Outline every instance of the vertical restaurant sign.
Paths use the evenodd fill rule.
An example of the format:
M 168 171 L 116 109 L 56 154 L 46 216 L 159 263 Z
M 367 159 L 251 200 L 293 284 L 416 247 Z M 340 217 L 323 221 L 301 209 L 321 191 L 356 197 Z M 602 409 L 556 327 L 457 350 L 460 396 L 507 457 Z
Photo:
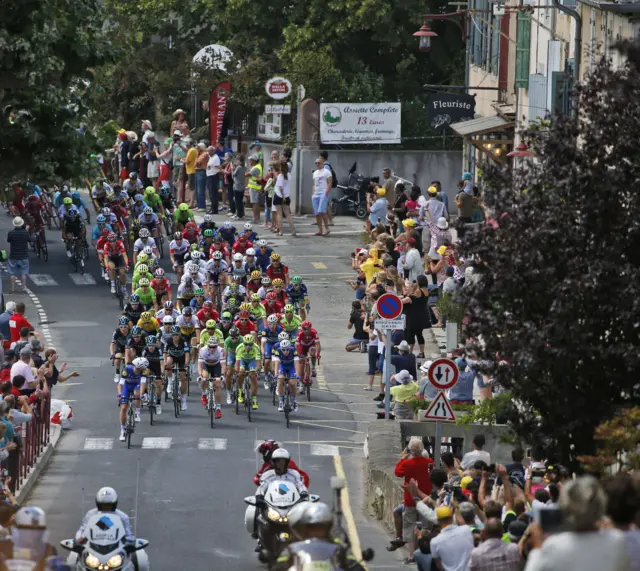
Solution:
M 224 117 L 226 110 L 227 104 L 231 89 L 231 83 L 226 81 L 219 84 L 211 91 L 209 105 L 209 114 L 210 136 L 211 144 L 215 145 L 220 139 Z
M 476 102 L 474 96 L 463 94 L 455 94 L 439 92 L 431 95 L 427 105 L 427 111 L 428 119 L 433 129 L 438 130 L 444 128 L 450 124 L 468 120 L 475 118 L 475 108 Z
M 320 138 L 322 143 L 337 144 L 401 144 L 401 103 L 320 103 Z

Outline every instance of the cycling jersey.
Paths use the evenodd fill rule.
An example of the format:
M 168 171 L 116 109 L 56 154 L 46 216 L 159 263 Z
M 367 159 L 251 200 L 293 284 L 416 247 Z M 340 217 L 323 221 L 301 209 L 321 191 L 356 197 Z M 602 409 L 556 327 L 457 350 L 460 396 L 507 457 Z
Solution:
M 64 224 L 65 232 L 72 234 L 76 239 L 82 235 L 84 228 L 84 224 L 81 218 L 78 215 L 75 219 L 65 218 Z
M 141 327 L 145 333 L 150 334 L 157 334 L 159 330 L 160 326 L 155 318 L 150 319 L 152 320 L 147 321 L 143 321 L 140 319 L 136 324 Z
M 162 351 L 164 355 L 168 355 L 174 359 L 183 357 L 189 352 L 190 348 L 185 340 L 183 339 L 175 343 L 173 337 L 163 344 Z
M 196 230 L 187 230 L 185 229 L 182 233 L 183 238 L 191 244 L 195 243 L 199 240 L 200 236 L 199 232 L 196 228 Z
M 137 354 L 141 354 L 146 346 L 146 337 L 144 334 L 139 336 L 139 340 L 136 341 L 133 336 L 129 336 L 127 340 L 126 347 L 135 350 Z
M 245 255 L 247 249 L 254 247 L 251 241 L 245 240 L 238 240 L 233 244 L 232 249 L 232 253 L 240 253 Z
M 204 234 L 204 231 L 209 229 L 214 231 L 214 236 L 217 231 L 215 222 L 204 222 L 199 225 L 199 227 L 200 233 Z
M 282 279 L 285 283 L 285 278 L 288 274 L 288 267 L 282 263 L 277 267 L 275 267 L 272 262 L 267 268 L 266 271 L 267 276 L 273 281 L 275 279 Z
M 262 338 L 266 340 L 268 344 L 269 343 L 274 344 L 278 342 L 278 335 L 283 331 L 283 327 L 276 324 L 275 329 L 274 329 L 269 325 L 263 330 L 262 334 Z
M 137 178 L 134 183 L 134 181 L 130 179 L 126 179 L 123 183 L 122 187 L 125 192 L 132 196 L 136 194 L 138 190 L 142 191 L 144 187 L 141 181 Z
M 136 373 L 133 365 L 128 365 L 121 371 L 119 384 L 122 388 L 121 397 L 121 404 L 127 401 L 130 397 L 140 385 L 143 382 L 147 382 L 143 372 Z
M 297 288 L 293 284 L 289 284 L 286 289 L 286 295 L 290 300 L 300 302 L 308 298 L 308 294 L 307 290 L 306 285 L 302 284 Z
M 237 336 L 235 342 L 232 337 L 228 336 L 224 342 L 224 348 L 227 353 L 235 355 L 238 347 L 242 342 L 241 337 Z
M 144 202 L 156 212 L 159 212 L 162 201 L 156 193 L 152 195 L 144 195 Z
M 235 242 L 236 227 L 232 226 L 229 228 L 222 227 L 219 231 L 219 233 L 224 240 L 231 245 Z
M 177 295 L 177 299 L 183 301 L 190 302 L 190 300 L 194 298 L 195 295 L 193 287 L 188 287 L 182 284 L 178 288 Z
M 142 278 L 147 278 L 150 282 L 154 279 L 153 274 L 149 273 L 151 272 L 146 272 L 142 273 L 134 270 L 134 272 L 132 278 L 132 284 L 134 289 L 137 288 L 139 283 Z
M 230 254 L 227 243 L 225 242 L 221 242 L 223 243 L 219 243 L 219 248 L 218 246 L 217 248 L 215 243 L 211 246 L 210 251 L 210 258 L 213 254 L 213 252 L 218 251 L 222 252 L 223 256 L 227 259 L 230 255 Z
M 141 226 L 144 226 L 148 228 L 152 227 L 154 228 L 159 224 L 159 220 L 158 216 L 153 212 L 149 217 L 145 214 L 141 214 L 137 217 L 140 222 Z
M 214 350 L 204 345 L 199 351 L 198 360 L 208 365 L 212 365 L 217 364 L 222 360 L 223 354 L 221 348 L 217 346 Z
M 236 361 L 243 361 L 258 360 L 261 353 L 260 348 L 255 342 L 248 346 L 242 342 L 236 349 Z
M 288 352 L 285 353 L 281 348 L 279 343 L 273 347 L 272 352 L 273 357 L 279 359 L 280 363 L 285 365 L 293 363 L 295 361 L 299 360 L 299 357 L 295 348 L 296 347 L 291 347 Z
M 183 211 L 177 208 L 174 214 L 174 222 L 177 224 L 185 224 L 188 222 L 193 220 L 194 218 L 193 212 L 191 210 Z
M 211 337 L 210 331 L 206 329 L 201 332 L 199 345 L 202 347 L 206 345 Z M 223 332 L 218 329 L 214 329 L 213 336 L 217 339 L 219 344 L 224 344 L 224 337 Z
M 262 302 L 265 309 L 267 317 L 268 315 L 282 313 L 283 308 L 283 304 L 276 300 L 271 303 L 270 304 L 270 300 L 266 300 Z
M 247 275 L 248 273 L 245 265 L 242 261 L 238 266 L 236 262 L 233 262 L 231 266 L 228 268 L 228 272 L 231 276 L 240 278 L 242 283 L 246 283 Z
M 184 257 L 187 252 L 189 248 L 189 244 L 186 240 L 182 240 L 179 245 L 176 240 L 172 240 L 170 244 L 170 254 L 174 256 L 175 262 L 180 265 L 183 265 L 184 261 Z
M 178 326 L 182 335 L 189 336 L 193 335 L 195 332 L 196 324 L 196 320 L 192 315 L 189 321 L 186 320 L 186 316 L 180 315 L 176 322 L 176 326 Z
M 306 332 L 304 330 L 300 330 L 296 339 L 296 343 L 304 347 L 310 347 L 314 345 L 319 340 L 317 332 L 314 328 L 312 328 Z
M 280 323 L 288 334 L 297 330 L 302 322 L 301 318 L 294 314 L 291 319 L 287 321 L 286 314 L 281 317 Z
M 143 247 L 150 246 L 154 250 L 156 249 L 156 245 L 155 241 L 152 237 L 148 237 L 145 242 L 142 238 L 138 238 L 134 243 L 133 248 L 135 252 L 139 252 L 145 248 Z
M 210 320 L 219 321 L 219 316 L 218 312 L 214 309 L 207 310 L 201 309 L 196 313 L 196 317 L 200 327 L 202 328 L 205 327 L 206 321 Z
M 96 249 L 99 254 L 104 254 L 104 248 L 105 246 L 108 242 L 107 238 L 103 237 L 102 237 L 100 238 L 99 238 L 96 244 Z
M 256 261 L 261 270 L 262 273 L 265 273 L 267 269 L 270 264 L 270 257 L 273 252 L 272 248 L 266 248 L 264 254 L 261 249 L 258 249 L 256 253 Z
M 247 282 L 246 287 L 247 291 L 252 294 L 254 293 L 258 293 L 259 290 L 261 286 L 261 280 L 259 279 L 252 279 Z
M 92 187 L 91 194 L 92 198 L 101 198 L 107 194 L 111 194 L 113 191 L 112 187 L 106 183 L 102 183 L 101 187 L 96 185 Z
M 140 287 L 133 292 L 139 296 L 142 303 L 148 306 L 152 307 L 155 299 L 155 291 L 151 288 L 147 286 L 146 290 Z
M 238 319 L 233 323 L 238 329 L 241 336 L 254 332 L 256 328 L 255 324 L 249 320 L 243 322 Z
M 218 279 L 220 274 L 228 271 L 228 264 L 223 260 L 216 261 L 211 259 L 206 266 L 206 271 L 207 273 L 215 283 L 218 283 Z
M 127 343 L 128 335 L 123 335 L 119 328 L 114 331 L 112 338 L 112 342 L 115 344 L 116 352 L 122 352 L 125 348 Z
M 131 207 L 131 212 L 134 218 L 138 220 L 142 213 L 146 205 L 142 202 L 134 202 L 132 206 Z
M 171 297 L 171 285 L 169 280 L 165 277 L 159 279 L 155 278 L 151 280 L 150 286 L 158 295 L 162 294 L 169 293 L 169 297 Z
M 180 312 L 174 309 L 170 310 L 169 311 L 163 308 L 157 312 L 155 316 L 157 320 L 161 323 L 162 323 L 164 317 L 169 316 L 173 318 L 175 320 L 180 316 Z
M 128 318 L 130 322 L 135 323 L 139 320 L 140 316 L 146 309 L 145 304 L 143 303 L 138 304 L 138 307 L 134 309 L 129 302 L 125 307 L 123 311 L 123 315 L 124 315 Z
M 113 227 L 109 224 L 97 224 L 92 230 L 92 242 L 99 242 L 105 238 L 101 238 L 102 231 L 105 227 L 109 232 L 113 232 Z
M 264 306 L 259 302 L 251 302 L 250 314 L 255 320 L 262 319 L 266 317 L 266 312 Z
M 117 258 L 126 254 L 126 250 L 122 241 L 118 240 L 114 242 L 107 241 L 104 247 L 103 252 L 104 255 L 110 258 Z

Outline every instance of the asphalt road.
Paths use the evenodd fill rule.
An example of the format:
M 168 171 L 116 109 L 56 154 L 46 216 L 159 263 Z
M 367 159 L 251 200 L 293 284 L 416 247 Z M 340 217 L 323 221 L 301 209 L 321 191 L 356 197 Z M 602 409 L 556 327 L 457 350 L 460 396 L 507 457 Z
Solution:
M 344 282 L 350 276 L 349 253 L 358 242 L 356 221 L 337 219 L 333 238 L 313 238 L 307 235 L 315 230 L 309 220 L 299 220 L 297 229 L 307 236 L 276 238 L 269 232 L 265 236 L 294 273 L 302 275 L 309 288 L 312 306 L 311 318 L 321 337 L 324 355 L 310 404 L 303 401 L 290 429 L 286 428 L 284 418 L 272 405 L 263 388 L 251 423 L 229 407 L 223 407 L 223 418 L 212 430 L 196 390 L 192 390 L 188 409 L 176 420 L 167 407 L 152 427 L 146 410 L 134 436 L 132 450 L 118 441 L 119 420 L 108 345 L 119 316 L 118 305 L 102 279 L 93 252 L 84 277 L 73 274 L 57 232 L 48 232 L 50 259 L 46 263 L 32 256 L 31 265 L 34 282 L 27 284 L 43 305 L 54 342 L 69 370 L 78 370 L 81 376 L 54 388 L 54 398 L 66 399 L 74 409 L 73 428 L 65 432 L 50 463 L 28 501 L 46 510 L 54 542 L 74 535 L 85 511 L 93 507 L 94 494 L 101 486 L 114 486 L 120 495 L 119 507 L 131 515 L 135 532 L 150 541 L 149 554 L 156 569 L 218 570 L 223 563 L 227 570 L 261 569 L 243 523 L 244 497 L 255 492 L 251 479 L 259 462 L 254 451 L 255 441 L 271 437 L 284 443 L 297 463 L 311 475 L 311 491 L 330 503 L 330 476 L 346 473 L 353 521 L 350 535 L 376 550 L 376 560 L 367 566 L 371 569 L 397 569 L 400 556 L 383 551 L 389 536 L 361 510 L 363 447 L 367 423 L 373 419 L 372 393 L 362 391 L 366 361 L 365 355 L 345 355 L 344 342 L 349 336 L 345 328 L 353 293 Z M 25 295 L 17 294 L 6 299 L 26 299 L 29 308 L 27 316 L 37 323 L 36 310 Z M 0 228 L 4 234 L 11 224 L 8 218 L 1 219 Z

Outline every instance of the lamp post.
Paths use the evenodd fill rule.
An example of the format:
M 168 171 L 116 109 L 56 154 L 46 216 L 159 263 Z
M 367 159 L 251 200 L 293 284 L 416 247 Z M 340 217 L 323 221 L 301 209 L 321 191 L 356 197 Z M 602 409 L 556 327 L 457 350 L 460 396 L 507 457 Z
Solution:
M 431 38 L 439 35 L 432 31 L 425 22 L 418 31 L 412 35 L 419 38 L 419 50 L 423 52 L 429 51 L 431 47 Z

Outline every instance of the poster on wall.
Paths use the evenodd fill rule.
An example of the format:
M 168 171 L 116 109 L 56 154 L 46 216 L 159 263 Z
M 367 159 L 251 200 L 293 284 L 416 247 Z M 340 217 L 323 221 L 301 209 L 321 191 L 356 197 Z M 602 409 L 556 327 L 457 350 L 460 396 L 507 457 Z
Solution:
M 266 113 L 258 116 L 258 138 L 267 140 L 276 141 L 281 138 L 282 130 L 282 114 Z
M 475 108 L 476 102 L 474 96 L 463 94 L 455 94 L 439 92 L 431 95 L 427 105 L 427 116 L 432 128 L 436 130 L 442 129 L 453 123 L 469 120 L 475 118 Z
M 320 138 L 322 143 L 329 144 L 401 144 L 401 103 L 320 103 Z

